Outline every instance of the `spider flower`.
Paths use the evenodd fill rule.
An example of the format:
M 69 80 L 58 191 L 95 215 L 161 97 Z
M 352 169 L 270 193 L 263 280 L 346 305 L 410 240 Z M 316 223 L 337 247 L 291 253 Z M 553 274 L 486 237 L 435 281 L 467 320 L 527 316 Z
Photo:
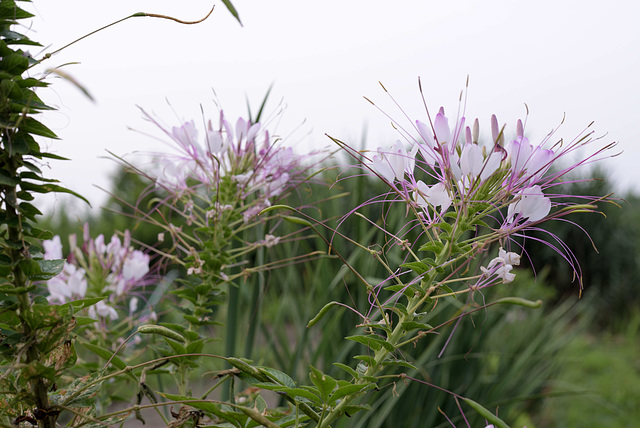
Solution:
M 133 248 L 129 231 L 124 232 L 124 243 L 116 233 L 106 245 L 104 236 L 100 235 L 94 239 L 90 237 L 88 225 L 84 225 L 83 244 L 78 247 L 76 235 L 69 235 L 70 253 L 65 262 L 62 272 L 47 282 L 48 301 L 61 304 L 80 299 L 108 294 L 109 298 L 90 308 L 89 314 L 95 318 L 118 319 L 115 307 L 130 298 L 138 300 L 132 293 L 151 282 L 149 275 L 149 255 Z M 62 259 L 62 248 L 60 236 L 56 236 L 50 240 L 44 241 L 45 259 Z
M 411 262 L 411 258 L 422 260 L 420 253 L 407 253 L 407 267 L 421 277 L 427 277 L 426 272 L 436 271 L 479 256 L 495 241 L 506 247 L 513 243 L 526 251 L 523 241 L 529 230 L 541 231 L 544 221 L 562 218 L 576 211 L 597 211 L 595 204 L 606 196 L 571 196 L 556 190 L 566 179 L 566 175 L 578 168 L 615 155 L 610 152 L 615 143 L 593 148 L 599 139 L 587 128 L 574 141 L 550 143 L 557 129 L 535 143 L 526 136 L 522 120 L 516 121 L 514 138 L 508 139 L 505 135 L 512 131 L 505 126 L 501 128 L 495 114 L 490 118 L 491 141 L 480 143 L 480 121 L 476 118 L 470 126 L 466 126 L 467 120 L 461 112 L 453 121 L 441 107 L 433 118 L 427 110 L 427 121 L 411 120 L 411 127 L 404 127 L 388 115 L 404 139 L 387 148 L 380 148 L 361 164 L 372 175 L 380 177 L 389 185 L 389 192 L 369 200 L 365 204 L 399 202 L 407 205 L 406 216 L 413 212 L 415 218 L 402 225 L 400 231 L 384 231 L 395 242 L 402 239 L 400 234 L 419 226 L 424 236 L 414 241 L 419 251 L 434 251 L 424 262 Z M 481 282 L 498 279 L 505 283 L 512 282 L 515 253 L 501 254 L 482 269 Z M 569 246 L 550 232 L 547 240 L 536 238 L 560 253 L 570 264 L 579 277 L 579 265 Z M 357 159 L 361 159 L 360 153 L 343 146 Z M 434 265 L 433 255 L 440 265 Z M 464 242 L 459 247 L 456 241 Z
M 249 221 L 265 208 L 276 198 L 284 194 L 304 179 L 305 168 L 301 168 L 304 157 L 294 154 L 292 147 L 285 147 L 278 143 L 262 125 L 239 117 L 233 127 L 221 110 L 217 127 L 210 119 L 206 124 L 204 132 L 199 132 L 193 121 L 187 121 L 180 126 L 167 129 L 145 112 L 145 117 L 161 129 L 163 133 L 171 139 L 179 153 L 160 153 L 155 155 L 152 177 L 156 184 L 187 204 L 193 204 L 194 195 L 210 200 L 209 213 L 220 206 L 241 211 L 245 221 Z

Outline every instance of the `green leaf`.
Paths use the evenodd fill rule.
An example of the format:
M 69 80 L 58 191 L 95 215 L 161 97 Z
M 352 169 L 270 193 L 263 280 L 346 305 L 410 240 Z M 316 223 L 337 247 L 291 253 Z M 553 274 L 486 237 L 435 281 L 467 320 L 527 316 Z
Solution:
M 321 405 L 322 401 L 318 395 L 306 389 L 300 388 L 295 388 L 287 387 L 282 385 L 278 385 L 270 383 L 257 383 L 252 385 L 254 386 L 263 389 L 277 392 L 286 394 L 291 397 L 295 400 L 298 398 L 302 398 L 310 402 Z
M 383 347 L 389 352 L 393 352 L 395 349 L 393 345 L 389 343 L 386 340 L 370 335 L 365 336 L 358 335 L 346 337 L 346 339 L 358 342 L 366 346 L 375 351 L 377 351 Z
M 111 358 L 111 364 L 117 368 L 122 370 L 127 366 L 125 362 L 117 356 L 114 356 L 113 351 L 104 348 L 98 345 L 90 343 L 81 343 L 79 344 L 89 350 L 103 359 L 107 361 Z
M 176 340 L 171 340 L 165 337 L 165 342 L 172 348 L 176 355 L 186 354 L 187 352 L 185 347 L 181 344 L 175 341 Z
M 430 251 L 436 254 L 436 255 L 441 253 L 441 252 L 444 248 L 444 244 L 438 241 L 432 241 L 425 244 L 419 248 L 419 251 Z
M 439 288 L 449 294 L 454 293 L 452 289 L 448 286 L 445 284 L 441 284 L 440 283 Z M 457 295 L 455 294 L 453 294 L 453 296 L 457 301 Z
M 369 411 L 371 410 L 371 406 L 367 405 L 349 405 L 344 409 L 344 413 L 348 415 L 352 415 L 360 411 L 364 410 Z
M 30 18 L 34 16 L 34 15 L 16 6 L 14 1 L 3 1 L 4 4 L 0 5 L 0 20 L 17 20 L 21 19 Z
M 391 360 L 387 361 L 383 361 L 381 365 L 385 367 L 390 366 L 400 366 L 404 367 L 418 371 L 419 369 L 414 365 L 406 361 L 398 360 Z
M 423 330 L 430 330 L 433 328 L 431 325 L 412 321 L 411 321 L 406 321 L 401 324 L 401 328 L 402 328 L 407 332 L 418 329 Z
M 429 265 L 420 261 L 416 261 L 418 262 L 411 262 L 402 264 L 399 266 L 408 268 L 415 272 L 417 275 L 421 275 L 427 272 L 431 269 Z
M 345 371 L 357 379 L 359 376 L 357 372 L 355 370 L 348 366 L 344 364 L 335 362 L 337 363 L 333 363 L 333 365 Z
M 13 187 L 17 186 L 20 182 L 18 178 L 9 175 L 9 173 L 3 169 L 0 169 L 0 185 L 5 186 L 9 186 Z
M 373 357 L 366 355 L 359 355 L 354 357 L 354 358 L 360 360 L 364 362 L 369 366 L 375 364 L 375 360 Z M 358 370 L 356 370 L 358 373 L 358 375 L 362 374 L 358 372 Z
M 80 327 L 98 322 L 98 320 L 90 317 L 80 316 L 76 316 L 75 318 L 77 327 Z
M 295 381 L 290 377 L 286 374 L 278 370 L 271 368 L 266 367 L 258 369 L 264 373 L 277 383 L 279 383 L 288 387 L 295 388 L 296 386 Z
M 327 374 L 323 373 L 314 367 L 310 366 L 311 371 L 309 375 L 311 380 L 318 389 L 320 395 L 324 402 L 327 402 L 329 396 L 337 384 L 336 380 Z
M 407 298 L 411 298 L 415 296 L 416 294 L 417 293 L 422 294 L 422 291 L 416 287 L 412 285 L 406 285 L 396 284 L 398 285 L 393 285 L 385 287 L 385 291 L 386 290 L 394 292 L 398 292 L 401 291 Z
M 401 316 L 406 316 L 408 313 L 406 306 L 400 303 L 395 302 L 397 303 L 395 303 L 391 305 L 387 305 L 383 307 L 384 309 L 393 311 L 394 312 Z
M 63 270 L 64 266 L 65 260 L 37 260 L 37 264 L 39 265 L 40 273 L 41 279 L 48 279 L 52 278 L 56 276 Z
M 204 346 L 205 340 L 203 339 L 198 339 L 200 340 L 193 341 L 187 345 L 186 349 L 187 353 L 198 353 L 202 352 Z
M 369 383 L 367 384 L 351 384 L 340 387 L 332 394 L 331 399 L 334 403 L 336 400 L 346 396 L 359 393 L 366 389 L 371 388 L 373 384 Z
M 38 184 L 25 182 L 21 182 L 20 186 L 22 190 L 26 190 L 38 193 L 65 193 L 70 194 L 82 200 L 91 206 L 90 202 L 85 198 L 79 194 L 73 191 L 62 186 L 46 183 L 48 184 Z
M 222 0 L 222 1 L 229 11 L 237 20 L 242 27 L 242 23 L 239 17 L 239 15 L 237 11 L 233 5 L 230 0 Z
M 28 116 L 24 121 L 21 128 L 22 130 L 34 135 L 37 135 L 53 139 L 58 139 L 57 135 L 47 127 L 40 122 Z

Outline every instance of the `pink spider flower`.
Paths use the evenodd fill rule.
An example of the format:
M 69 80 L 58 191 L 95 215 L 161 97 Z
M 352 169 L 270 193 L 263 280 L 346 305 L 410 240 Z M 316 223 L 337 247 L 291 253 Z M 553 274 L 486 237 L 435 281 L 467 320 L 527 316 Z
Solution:
M 79 247 L 75 235 L 69 235 L 70 254 L 65 262 L 63 271 L 55 277 L 47 281 L 48 299 L 51 303 L 63 303 L 88 297 L 95 297 L 108 294 L 109 299 L 100 302 L 90 310 L 90 316 L 113 319 L 118 319 L 116 308 L 124 300 L 131 298 L 134 291 L 152 282 L 152 278 L 148 275 L 150 271 L 150 256 L 131 246 L 131 237 L 128 231 L 125 231 L 123 243 L 115 233 L 107 245 L 104 236 L 100 235 L 93 240 L 90 235 L 89 228 L 85 223 L 83 244 Z M 44 241 L 45 259 L 62 258 L 62 247 L 60 237 L 56 236 L 50 240 Z
M 538 225 L 547 220 L 563 217 L 576 210 L 597 210 L 589 202 L 600 200 L 596 197 L 571 202 L 571 195 L 553 194 L 553 188 L 562 183 L 565 175 L 577 168 L 608 157 L 608 152 L 615 144 L 605 145 L 568 166 L 563 164 L 575 152 L 589 147 L 598 138 L 591 138 L 592 133 L 584 133 L 570 143 L 549 144 L 553 132 L 538 142 L 532 143 L 524 134 L 524 123 L 517 120 L 515 138 L 505 144 L 505 129 L 499 127 L 497 118 L 493 115 L 490 122 L 492 141 L 484 146 L 479 141 L 479 120 L 475 120 L 472 127 L 466 127 L 464 114 L 459 113 L 452 126 L 442 107 L 432 119 L 427 110 L 428 121 L 413 120 L 409 131 L 388 115 L 404 138 L 405 142 L 398 141 L 389 148 L 381 148 L 362 165 L 390 185 L 390 192 L 365 203 L 401 202 L 417 209 L 417 222 L 411 221 L 413 225 L 419 224 L 427 235 L 432 228 L 447 222 L 446 231 L 449 237 L 457 225 L 480 219 L 489 227 L 488 239 L 492 242 L 499 241 L 504 245 L 510 241 L 520 245 L 516 239 L 525 237 L 528 230 L 539 230 Z M 514 264 L 499 258 L 494 259 L 485 270 L 505 282 L 513 280 L 512 271 Z M 560 241 L 558 237 L 551 236 L 550 245 L 565 257 L 576 270 L 577 265 L 568 246 Z M 360 154 L 342 144 L 357 160 Z M 396 233 L 389 230 L 388 236 L 395 239 Z M 482 251 L 482 243 L 471 240 Z M 416 148 L 421 157 L 415 157 Z
M 294 154 L 292 147 L 285 147 L 274 142 L 268 130 L 264 129 L 260 123 L 253 123 L 243 118 L 239 118 L 233 127 L 220 110 L 219 124 L 216 128 L 211 121 L 207 121 L 204 137 L 200 137 L 197 129 L 192 121 L 185 122 L 182 126 L 173 128 L 170 132 L 149 115 L 145 113 L 145 117 L 160 128 L 175 144 L 179 151 L 178 154 L 157 153 L 155 162 L 159 167 L 152 173 L 157 186 L 161 187 L 179 199 L 184 195 L 185 204 L 193 192 L 205 190 L 213 204 L 220 204 L 241 210 L 244 218 L 248 221 L 265 208 L 271 205 L 271 201 L 294 187 L 302 178 L 308 168 L 301 168 L 304 157 Z M 233 201 L 219 201 L 220 182 L 225 177 L 230 179 L 238 186 L 238 191 L 233 193 L 239 198 Z

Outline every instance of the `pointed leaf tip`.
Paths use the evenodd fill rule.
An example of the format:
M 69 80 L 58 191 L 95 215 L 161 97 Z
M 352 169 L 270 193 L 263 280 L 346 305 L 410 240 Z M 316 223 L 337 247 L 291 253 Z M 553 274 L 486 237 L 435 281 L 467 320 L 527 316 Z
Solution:
M 222 1 L 229 11 L 237 20 L 242 27 L 243 25 L 239 17 L 239 15 L 237 11 L 233 5 L 230 0 L 222 0 Z

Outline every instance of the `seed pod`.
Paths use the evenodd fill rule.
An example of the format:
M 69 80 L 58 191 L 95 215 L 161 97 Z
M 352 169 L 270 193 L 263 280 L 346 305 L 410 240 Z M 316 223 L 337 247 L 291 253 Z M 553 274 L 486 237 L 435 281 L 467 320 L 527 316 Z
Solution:
M 157 334 L 171 339 L 182 343 L 186 343 L 186 339 L 180 334 L 174 331 L 162 326 L 156 325 L 143 325 L 138 327 L 137 332 L 144 334 Z

